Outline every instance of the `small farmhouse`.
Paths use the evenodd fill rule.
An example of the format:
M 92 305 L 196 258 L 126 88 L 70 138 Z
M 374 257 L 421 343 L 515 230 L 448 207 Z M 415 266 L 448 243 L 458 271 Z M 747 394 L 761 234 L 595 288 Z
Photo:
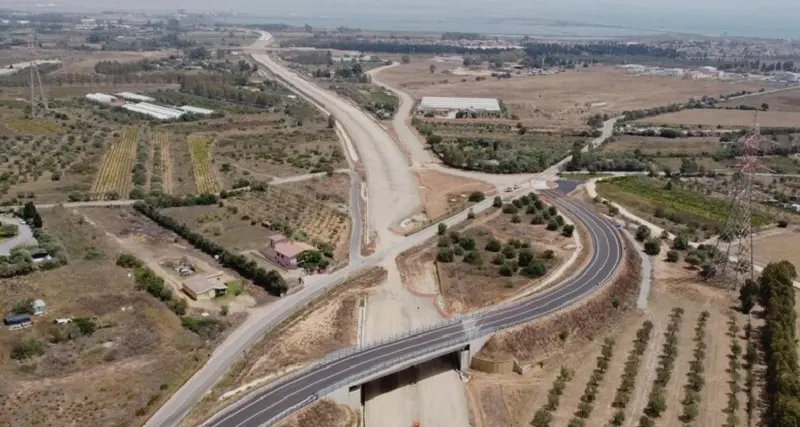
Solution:
M 194 300 L 209 300 L 221 295 L 224 295 L 227 289 L 226 285 L 218 282 L 207 277 L 199 276 L 195 276 L 185 280 L 182 285 L 182 290 Z
M 303 242 L 298 242 L 290 240 L 285 236 L 279 234 L 269 237 L 269 247 L 262 251 L 265 256 L 282 267 L 289 269 L 297 269 L 297 256 L 304 251 L 316 250 L 316 248 Z

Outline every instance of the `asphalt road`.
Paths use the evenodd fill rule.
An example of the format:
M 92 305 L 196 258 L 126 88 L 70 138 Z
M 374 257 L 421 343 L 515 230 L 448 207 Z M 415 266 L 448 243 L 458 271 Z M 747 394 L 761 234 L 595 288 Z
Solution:
M 622 241 L 618 232 L 610 222 L 584 207 L 552 191 L 544 191 L 561 209 L 569 212 L 587 226 L 594 251 L 585 267 L 552 291 L 471 316 L 459 317 L 443 323 L 432 329 L 415 332 L 398 339 L 363 348 L 346 354 L 322 364 L 315 365 L 287 382 L 269 386 L 251 393 L 238 404 L 212 418 L 205 426 L 210 427 L 255 427 L 273 424 L 286 414 L 284 410 L 308 403 L 318 398 L 317 393 L 332 387 L 344 386 L 366 376 L 370 369 L 384 365 L 402 362 L 408 355 L 421 350 L 428 350 L 432 353 L 452 346 L 454 342 L 467 343 L 476 336 L 486 336 L 496 331 L 540 318 L 577 302 L 599 289 L 614 273 L 622 258 Z

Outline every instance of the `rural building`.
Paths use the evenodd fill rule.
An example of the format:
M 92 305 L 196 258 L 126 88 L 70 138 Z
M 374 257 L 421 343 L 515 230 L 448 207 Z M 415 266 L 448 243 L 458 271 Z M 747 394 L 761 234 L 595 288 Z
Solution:
M 33 325 L 31 318 L 28 314 L 9 314 L 4 319 L 4 323 L 8 328 L 13 330 L 27 327 Z
M 202 115 L 210 115 L 214 113 L 214 110 L 200 108 L 186 105 L 184 106 L 179 107 L 179 109 L 187 113 L 197 114 Z
M 417 110 L 421 113 L 433 113 L 446 114 L 452 112 L 464 111 L 475 112 L 482 115 L 487 114 L 499 114 L 501 111 L 499 100 L 495 98 L 471 98 L 449 97 L 423 97 Z
M 154 98 L 129 92 L 122 92 L 115 95 L 129 101 L 142 102 L 152 102 L 156 100 Z
M 316 250 L 316 248 L 303 242 L 295 242 L 280 234 L 269 237 L 269 247 L 265 248 L 262 252 L 266 257 L 283 267 L 289 269 L 297 269 L 297 256 L 304 251 Z
M 184 281 L 182 285 L 182 290 L 194 300 L 206 300 L 214 298 L 221 295 L 224 295 L 227 289 L 226 285 L 218 282 L 209 277 L 199 276 L 194 276 Z
M 126 104 L 121 108 L 134 112 L 150 116 L 160 120 L 172 120 L 180 118 L 181 116 L 185 114 L 183 111 L 157 105 L 144 102 L 133 104 Z
M 102 93 L 91 93 L 84 96 L 87 100 L 98 103 L 102 105 L 115 106 L 120 106 L 124 105 L 124 101 L 117 97 L 110 95 Z

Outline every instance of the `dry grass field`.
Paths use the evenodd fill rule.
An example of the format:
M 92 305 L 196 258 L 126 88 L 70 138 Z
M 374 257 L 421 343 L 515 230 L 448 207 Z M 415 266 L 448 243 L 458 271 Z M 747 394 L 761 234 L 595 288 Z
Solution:
M 770 262 L 775 262 L 783 260 L 787 260 L 791 262 L 796 266 L 800 266 L 800 234 L 796 229 L 788 228 L 786 229 L 775 229 L 767 230 L 753 237 L 754 255 L 754 260 L 757 265 L 764 266 Z
M 761 112 L 742 110 L 708 109 L 691 109 L 637 120 L 637 123 L 643 123 L 672 126 L 677 125 L 703 126 L 712 127 L 720 126 L 724 128 L 746 128 L 755 125 L 757 114 L 759 123 L 762 127 L 797 127 L 800 122 L 800 112 L 776 111 L 765 111 Z
M 424 96 L 498 97 L 505 102 L 511 114 L 515 114 L 525 123 L 535 127 L 556 128 L 585 126 L 587 117 L 596 113 L 611 113 L 652 107 L 686 101 L 692 97 L 698 98 L 704 95 L 717 96 L 743 90 L 758 91 L 762 84 L 755 82 L 727 82 L 712 80 L 694 80 L 657 76 L 633 76 L 611 67 L 593 67 L 568 71 L 549 76 L 514 76 L 510 79 L 498 80 L 490 77 L 483 81 L 475 81 L 475 77 L 448 74 L 462 64 L 433 61 L 415 56 L 411 63 L 390 68 L 380 73 L 379 78 L 387 83 L 402 89 L 418 99 Z M 428 67 L 432 64 L 436 66 L 436 72 L 431 74 Z M 591 104 L 606 103 L 592 108 Z
M 623 152 L 632 153 L 637 149 L 643 154 L 659 156 L 677 153 L 682 154 L 694 154 L 698 155 L 715 153 L 720 146 L 719 138 L 715 137 L 695 137 L 671 139 L 656 137 L 645 137 L 626 135 L 619 135 L 614 142 L 608 143 L 602 146 L 602 152 Z
M 423 200 L 423 212 L 428 220 L 433 221 L 463 210 L 470 204 L 468 199 L 471 193 L 476 192 L 484 193 L 488 197 L 494 194 L 496 190 L 492 185 L 479 181 L 447 174 L 428 169 L 421 169 L 413 172 L 419 184 L 421 196 Z
M 743 105 L 760 109 L 764 103 L 768 104 L 770 112 L 771 111 L 800 112 L 800 89 L 794 89 L 783 91 L 759 95 L 749 96 L 739 99 L 734 99 L 721 104 L 727 106 L 736 107 Z
M 115 265 L 114 259 L 121 249 L 101 231 L 66 209 L 59 208 L 52 210 L 41 210 L 46 230 L 58 237 L 68 252 L 69 264 L 54 270 L 37 272 L 30 275 L 3 280 L 0 289 L 0 309 L 6 314 L 13 304 L 28 298 L 42 298 L 48 305 L 47 315 L 35 319 L 35 327 L 19 331 L 0 330 L 0 426 L 57 426 L 71 425 L 137 426 L 201 364 L 209 351 L 203 339 L 182 328 L 180 320 L 163 303 L 143 292 L 137 291 L 128 271 Z M 97 330 L 92 334 L 57 342 L 53 318 L 96 316 Z M 36 338 L 45 343 L 45 355 L 22 361 L 11 360 L 8 354 L 17 342 Z
M 278 184 L 281 188 L 291 189 L 291 191 L 311 197 L 315 200 L 321 202 L 334 209 L 341 210 L 345 210 L 349 208 L 350 176 L 345 173 L 335 173 L 330 175 L 325 175 L 305 180 L 293 182 Z

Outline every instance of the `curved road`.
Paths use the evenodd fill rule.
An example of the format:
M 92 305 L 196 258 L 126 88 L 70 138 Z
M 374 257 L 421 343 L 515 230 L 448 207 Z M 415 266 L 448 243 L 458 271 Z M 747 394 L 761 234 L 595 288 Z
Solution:
M 622 258 L 623 252 L 622 241 L 618 232 L 610 222 L 584 207 L 552 191 L 543 191 L 563 210 L 567 211 L 587 226 L 594 251 L 585 267 L 553 290 L 526 300 L 508 304 L 475 315 L 461 316 L 428 329 L 411 332 L 394 340 L 351 350 L 312 366 L 291 377 L 291 381 L 279 382 L 251 393 L 239 403 L 215 416 L 204 425 L 208 427 L 255 427 L 273 424 L 292 411 L 312 402 L 333 389 L 354 383 L 386 365 L 400 364 L 419 352 L 430 354 L 459 345 L 465 345 L 472 339 L 488 335 L 496 331 L 540 318 L 577 302 L 599 289 L 614 273 Z

